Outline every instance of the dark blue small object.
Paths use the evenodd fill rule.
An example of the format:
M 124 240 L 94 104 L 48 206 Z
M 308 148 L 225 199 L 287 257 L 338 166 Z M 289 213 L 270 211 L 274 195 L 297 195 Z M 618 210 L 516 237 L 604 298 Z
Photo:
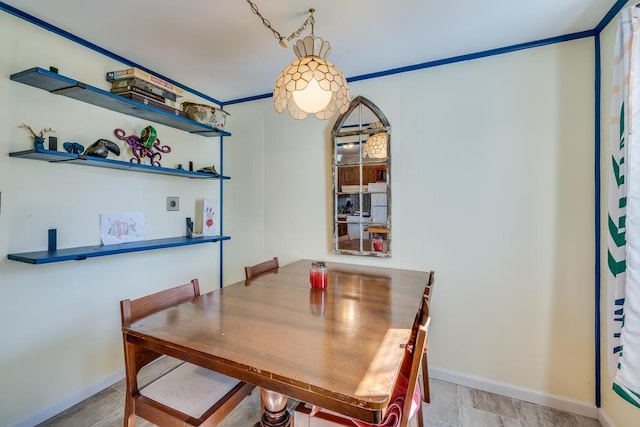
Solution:
M 37 137 L 34 137 L 34 148 L 37 150 L 44 150 L 44 137 L 39 136 L 35 136 Z
M 84 146 L 76 142 L 65 142 L 63 143 L 63 147 L 68 153 L 75 154 L 81 154 L 84 150 Z
M 57 249 L 57 229 L 49 229 L 48 232 L 48 251 L 51 252 L 55 252 Z
M 57 151 L 57 137 L 51 136 L 49 136 L 48 139 L 48 149 L 53 151 Z
M 193 223 L 190 217 L 187 217 L 186 220 L 186 233 L 187 237 L 191 237 L 193 232 Z

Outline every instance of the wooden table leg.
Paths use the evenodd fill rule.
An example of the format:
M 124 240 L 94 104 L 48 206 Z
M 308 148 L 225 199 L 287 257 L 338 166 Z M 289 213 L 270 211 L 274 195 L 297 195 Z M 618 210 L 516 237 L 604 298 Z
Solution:
M 288 398 L 284 395 L 276 392 L 261 388 L 261 399 L 264 404 L 264 413 L 262 417 L 261 424 L 262 427 L 287 427 L 291 426 L 291 422 L 290 415 L 287 410 L 287 404 Z

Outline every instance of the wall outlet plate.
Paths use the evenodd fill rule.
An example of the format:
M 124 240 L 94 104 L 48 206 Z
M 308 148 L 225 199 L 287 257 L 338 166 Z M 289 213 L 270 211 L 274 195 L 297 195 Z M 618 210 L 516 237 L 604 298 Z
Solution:
M 179 197 L 167 197 L 166 204 L 166 210 L 169 211 L 179 211 Z

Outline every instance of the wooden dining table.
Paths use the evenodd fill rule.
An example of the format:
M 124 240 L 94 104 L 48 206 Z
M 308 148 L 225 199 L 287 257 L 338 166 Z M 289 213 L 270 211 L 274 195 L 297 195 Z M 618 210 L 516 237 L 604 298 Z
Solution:
M 310 260 L 300 260 L 259 276 L 250 281 L 242 281 L 202 295 L 189 302 L 159 312 L 144 318 L 123 329 L 125 341 L 225 374 L 260 387 L 264 410 L 262 426 L 289 426 L 291 421 L 286 406 L 288 396 L 365 422 L 376 423 L 382 421 L 403 355 L 403 347 L 407 340 L 428 278 L 428 272 L 327 262 L 328 286 L 323 290 L 311 289 L 309 277 Z

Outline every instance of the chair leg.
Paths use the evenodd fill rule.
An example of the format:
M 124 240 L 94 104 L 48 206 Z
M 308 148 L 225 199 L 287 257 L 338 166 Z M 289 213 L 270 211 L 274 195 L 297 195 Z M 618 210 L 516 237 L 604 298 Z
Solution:
M 126 427 L 135 427 L 136 425 L 136 415 L 129 410 L 129 408 L 125 408 L 125 412 L 123 422 L 123 426 Z
M 123 427 L 135 427 L 135 415 L 134 404 L 133 399 L 130 399 L 128 395 L 125 397 L 124 408 Z
M 427 352 L 424 352 L 421 366 L 422 370 L 423 389 L 422 398 L 425 403 L 430 403 L 430 397 L 429 376 L 428 369 Z
M 417 427 L 424 427 L 423 412 L 422 402 L 420 402 L 420 405 L 417 411 L 416 415 Z

